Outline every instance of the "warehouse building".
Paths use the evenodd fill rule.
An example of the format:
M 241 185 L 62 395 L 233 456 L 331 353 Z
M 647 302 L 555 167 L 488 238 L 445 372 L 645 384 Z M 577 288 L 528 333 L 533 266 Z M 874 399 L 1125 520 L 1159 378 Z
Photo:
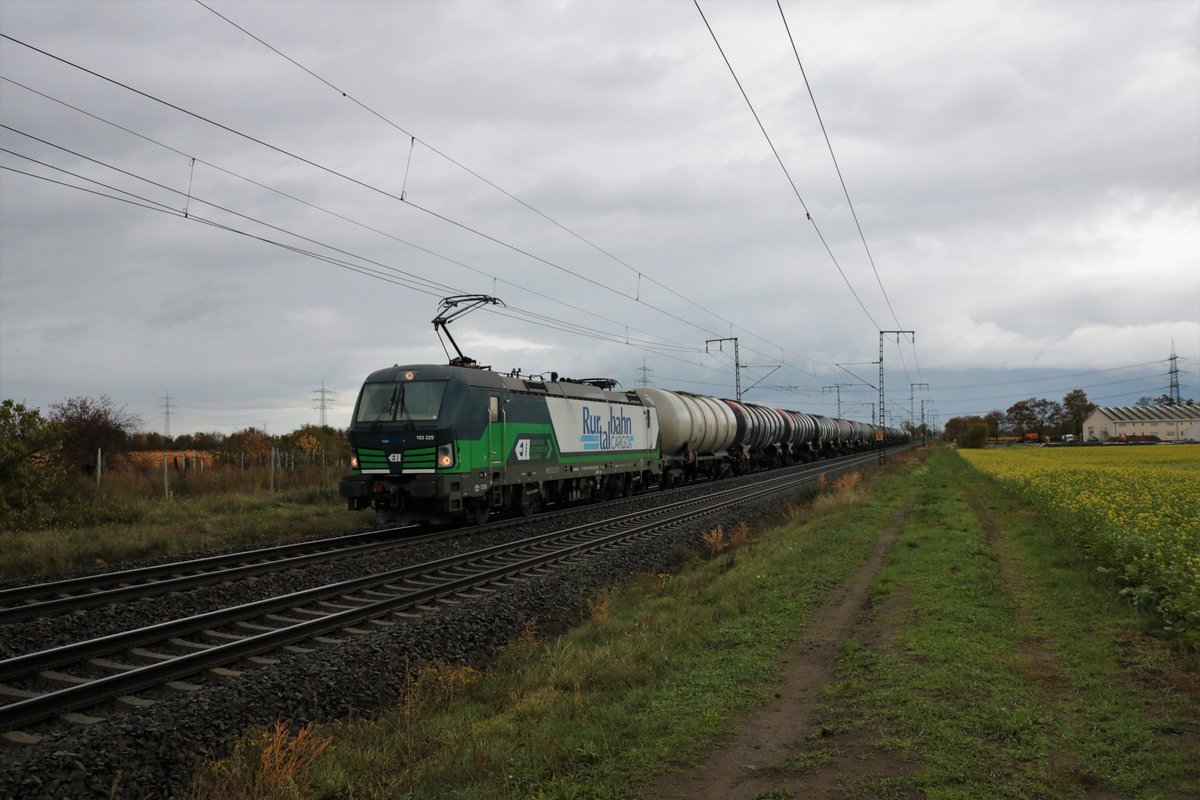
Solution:
M 1200 421 L 1200 403 L 1174 406 L 1143 406 L 1098 408 L 1083 423 L 1083 437 L 1085 441 L 1095 440 L 1106 441 L 1111 438 L 1153 436 L 1164 442 L 1186 441 L 1194 428 Z

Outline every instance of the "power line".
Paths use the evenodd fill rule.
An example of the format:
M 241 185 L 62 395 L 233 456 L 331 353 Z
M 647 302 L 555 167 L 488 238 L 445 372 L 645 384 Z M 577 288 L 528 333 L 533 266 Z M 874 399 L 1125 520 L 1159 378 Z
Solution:
M 131 86 L 1 32 L 0 37 L 6 39 L 40 54 L 177 111 L 320 170 L 439 218 L 449 223 L 552 267 L 594 284 L 600 288 L 636 302 L 636 298 L 602 283 L 597 282 L 553 262 L 534 255 L 522 249 L 406 200 L 384 190 L 262 140 Z M 666 311 L 642 300 L 642 304 L 708 334 L 715 334 L 702 326 Z
M 663 340 L 667 344 L 671 344 L 670 340 L 642 329 L 629 326 L 591 310 L 565 301 L 485 271 L 374 227 L 240 174 L 209 161 L 199 158 L 145 135 L 1 75 L 0 80 L 10 83 L 37 95 L 184 157 L 323 213 L 405 245 L 446 262 L 544 299 L 615 325 L 622 325 L 630 330 Z M 73 154 L 78 154 L 18 130 L 9 128 L 17 133 Z M 696 351 L 695 347 L 679 345 L 683 350 Z
M 643 278 L 698 309 L 733 327 L 735 323 L 709 308 L 691 299 L 632 265 L 484 176 L 436 147 L 356 98 L 344 89 L 335 85 L 311 69 L 200 0 L 195 0 L 198 4 L 241 32 L 386 124 L 409 138 L 412 144 L 419 143 L 434 153 L 573 237 L 636 274 L 640 282 Z M 740 329 L 762 341 L 784 350 L 782 346 L 739 325 Z M 664 313 L 658 308 L 642 300 L 639 292 L 632 296 L 622 293 L 625 297 Z M 412 204 L 402 192 L 401 199 Z M 803 358 L 808 358 L 802 354 L 788 351 Z M 703 329 L 706 334 L 717 335 L 713 332 Z
M 841 276 L 857 302 L 876 330 L 880 328 L 853 287 L 840 265 L 799 192 L 792 178 L 738 77 L 700 6 L 698 0 L 693 1 L 697 9 L 753 116 L 791 187 L 805 212 L 806 216 Z
M 234 233 L 370 277 L 380 279 L 437 298 L 449 293 L 462 293 L 461 289 L 448 286 L 437 287 L 440 291 L 434 291 L 373 268 L 349 262 L 206 219 L 194 212 L 186 216 L 180 211 L 164 204 L 19 154 L 12 154 L 136 199 L 131 200 L 6 166 L 0 165 L 2 169 L 73 189 L 120 201 Z M 556 319 L 522 309 L 509 307 L 509 313 L 487 310 L 502 316 L 556 330 L 654 352 L 661 356 L 683 361 L 652 342 L 642 342 L 628 337 L 620 338 L 612 333 Z M 351 253 L 197 198 L 192 199 L 197 202 L 212 206 L 261 225 L 338 252 L 395 273 L 406 274 L 401 270 Z M 699 352 L 681 347 L 675 349 L 682 352 Z M 178 192 L 170 187 L 163 187 L 169 191 Z M 149 179 L 139 178 L 153 184 Z
M 798 49 L 794 40 L 780 1 L 777 0 L 777 5 L 795 57 L 828 148 L 832 160 L 863 245 L 880 289 L 898 329 L 903 327 L 898 319 L 887 293 L 883 285 L 856 212 L 848 192 L 845 181 L 833 150 L 831 142 L 822 118 L 810 83 L 798 53 Z

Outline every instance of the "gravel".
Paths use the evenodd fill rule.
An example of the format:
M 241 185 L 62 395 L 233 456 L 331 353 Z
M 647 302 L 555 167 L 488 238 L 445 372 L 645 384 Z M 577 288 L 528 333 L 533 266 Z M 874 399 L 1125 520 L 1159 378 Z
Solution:
M 527 577 L 496 591 L 438 607 L 435 612 L 307 653 L 283 653 L 275 666 L 250 668 L 236 679 L 209 678 L 202 691 L 167 695 L 150 708 L 131 712 L 104 709 L 102 722 L 56 730 L 36 745 L 0 748 L 0 796 L 37 798 L 90 797 L 171 797 L 185 794 L 197 769 L 206 761 L 224 755 L 233 736 L 282 718 L 299 724 L 374 715 L 400 698 L 409 671 L 434 660 L 485 666 L 498 647 L 513 640 L 532 623 L 543 632 L 555 632 L 577 623 L 585 613 L 587 599 L 633 574 L 666 570 L 677 544 L 698 549 L 703 534 L 717 524 L 759 526 L 779 507 L 780 500 L 757 502 L 581 559 L 547 574 Z M 0 632 L 0 650 L 6 653 L 22 652 L 220 607 L 459 552 L 613 514 L 614 504 L 581 509 L 569 518 L 534 519 L 508 529 L 431 544 L 399 548 L 325 565 L 60 617 L 14 625 Z M 652 494 L 626 501 L 621 506 L 647 507 L 668 498 Z M 713 485 L 700 485 L 684 490 L 707 495 Z

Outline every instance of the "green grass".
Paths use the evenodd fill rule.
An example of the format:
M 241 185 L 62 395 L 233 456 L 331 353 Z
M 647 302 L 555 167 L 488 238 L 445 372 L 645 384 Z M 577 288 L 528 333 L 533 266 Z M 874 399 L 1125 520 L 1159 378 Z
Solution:
M 194 497 L 126 501 L 128 522 L 100 525 L 0 533 L 0 578 L 76 571 L 128 560 L 230 547 L 253 546 L 296 540 L 308 536 L 373 525 L 373 512 L 347 512 L 335 489 L 308 487 L 277 492 L 235 492 Z
M 885 646 L 868 647 L 851 638 L 842 649 L 838 681 L 827 687 L 824 719 L 833 729 L 866 728 L 878 731 L 874 746 L 914 765 L 910 775 L 887 781 L 931 798 L 1024 797 L 1083 797 L 1097 787 L 1128 797 L 1195 797 L 1200 753 L 1182 753 L 1168 734 L 1196 717 L 1195 697 L 1141 681 L 1122 659 L 1123 644 L 1134 640 L 1136 656 L 1187 681 L 1186 660 L 1131 632 L 1148 623 L 1117 597 L 1048 525 L 1007 498 L 997 486 L 967 468 L 954 454 L 942 453 L 931 458 L 927 486 L 875 588 L 875 603 L 899 608 L 892 638 Z M 998 527 L 991 544 L 968 497 L 973 496 Z
M 406 704 L 377 722 L 347 724 L 329 729 L 335 744 L 307 775 L 313 796 L 380 798 L 628 798 L 631 786 L 650 779 L 675 762 L 694 763 L 714 737 L 730 730 L 738 715 L 761 704 L 778 673 L 782 652 L 832 588 L 862 565 L 876 536 L 908 496 L 910 484 L 896 476 L 879 481 L 870 496 L 856 492 L 858 502 L 839 502 L 840 513 L 776 529 L 675 575 L 644 575 L 625 588 L 592 602 L 593 620 L 551 642 L 530 638 L 507 649 L 485 676 L 446 665 L 425 670 L 409 692 Z
M 414 680 L 403 704 L 374 722 L 342 723 L 317 732 L 333 746 L 287 784 L 296 796 L 352 798 L 623 798 L 644 796 L 655 778 L 676 766 L 698 763 L 713 743 L 764 701 L 781 669 L 781 658 L 834 588 L 856 572 L 899 508 L 914 502 L 903 532 L 872 590 L 873 617 L 847 634 L 835 680 L 824 688 L 816 729 L 789 757 L 762 770 L 772 783 L 759 797 L 805 797 L 818 778 L 847 797 L 1174 798 L 1200 796 L 1195 721 L 1200 715 L 1200 679 L 1194 655 L 1182 654 L 1152 635 L 1156 624 L 1120 599 L 1114 587 L 1047 523 L 946 451 L 902 463 L 858 489 L 789 510 L 782 524 L 704 562 L 694 559 L 671 575 L 645 575 L 591 602 L 592 620 L 557 639 L 541 641 L 530 635 L 507 648 L 483 674 L 467 666 L 430 665 Z M 254 784 L 255 757 L 215 765 L 200 783 L 200 797 L 224 796 L 233 786 Z M 875 775 L 864 764 L 889 765 Z

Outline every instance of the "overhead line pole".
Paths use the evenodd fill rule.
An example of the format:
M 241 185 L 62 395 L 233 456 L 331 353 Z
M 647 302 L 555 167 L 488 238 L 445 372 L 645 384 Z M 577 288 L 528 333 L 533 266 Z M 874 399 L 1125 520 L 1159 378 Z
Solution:
M 915 418 L 915 410 L 914 391 L 915 387 L 922 387 L 926 390 L 930 388 L 928 383 L 921 383 L 910 383 L 910 422 Z
M 895 335 L 898 344 L 901 335 L 907 334 L 913 337 L 915 344 L 915 332 L 911 330 L 891 330 L 887 331 L 881 330 L 879 334 L 879 413 L 880 425 L 886 425 L 885 404 L 884 344 L 885 337 L 889 335 Z M 886 449 L 881 444 L 879 455 L 879 463 L 884 464 L 886 460 Z
M 728 337 L 724 338 L 705 340 L 706 348 L 705 353 L 709 352 L 708 347 L 711 343 L 718 343 L 723 351 L 723 342 L 732 341 L 734 346 L 735 388 L 736 398 L 739 403 L 742 399 L 742 395 L 740 373 L 742 366 L 739 353 L 739 341 L 737 337 Z

